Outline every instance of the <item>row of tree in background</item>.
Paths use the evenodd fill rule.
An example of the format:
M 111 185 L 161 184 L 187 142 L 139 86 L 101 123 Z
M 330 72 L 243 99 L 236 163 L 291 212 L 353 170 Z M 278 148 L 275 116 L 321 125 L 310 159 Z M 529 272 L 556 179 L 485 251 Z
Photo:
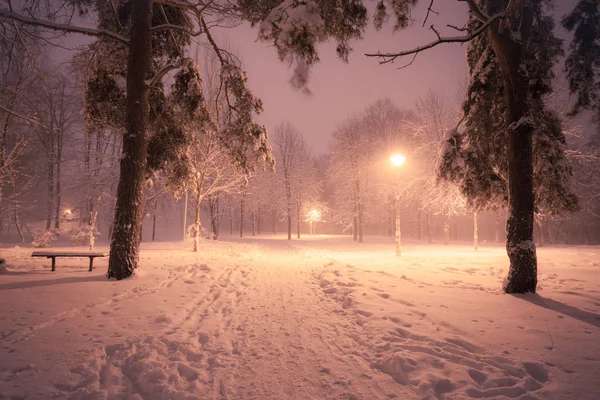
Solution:
M 457 122 L 458 113 L 453 101 L 432 89 L 409 110 L 398 109 L 389 99 L 382 99 L 342 121 L 333 133 L 328 153 L 313 156 L 301 132 L 287 121 L 271 129 L 271 144 L 278 163 L 276 171 L 262 168 L 250 174 L 235 168 L 214 134 L 197 135 L 184 156 L 185 162 L 156 175 L 147 183 L 144 210 L 147 240 L 175 238 L 184 230 L 179 221 L 183 203 L 188 205 L 185 234 L 194 239 L 194 251 L 198 250 L 200 236 L 217 238 L 222 230 L 236 235 L 286 232 L 288 239 L 312 232 L 316 225 L 321 233 L 352 234 L 356 241 L 363 242 L 365 234 L 393 236 L 395 174 L 388 159 L 391 152 L 400 151 L 408 157 L 400 172 L 403 227 L 415 239 L 429 241 L 468 240 L 475 232 L 471 220 L 479 213 L 479 221 L 490 227 L 482 236 L 490 242 L 504 239 L 505 206 L 500 199 L 473 206 L 454 183 L 438 179 L 440 145 Z M 0 232 L 4 241 L 18 239 L 24 242 L 27 236 L 42 247 L 58 237 L 62 222 L 68 222 L 69 231 L 61 230 L 75 243 L 93 246 L 103 224 L 106 238 L 111 234 L 110 219 L 114 209 L 120 145 L 115 129 L 90 131 L 82 120 L 81 82 L 74 81 L 72 71 L 64 69 L 29 77 L 33 81 L 16 98 L 23 102 L 24 112 L 37 115 L 35 123 L 24 124 L 17 118 L 5 115 L 5 136 L 11 140 L 6 164 L 12 169 L 4 180 Z M 552 193 L 539 198 L 536 216 L 538 243 L 549 242 L 596 244 L 600 235 L 598 228 L 600 209 L 597 141 L 582 142 L 578 127 L 566 124 L 567 146 L 565 164 L 573 167 L 573 187 L 580 200 L 580 212 L 568 214 L 559 197 L 571 194 L 569 187 L 551 192 L 542 186 L 551 180 L 539 180 L 537 193 Z M 206 57 L 200 61 L 206 73 L 204 93 L 215 93 L 215 58 Z M 167 225 L 181 228 L 164 231 Z M 538 172 L 545 168 L 541 160 Z M 9 130 L 19 135 L 7 135 Z M 16 102 L 10 106 L 18 110 Z M 564 113 L 560 103 L 557 108 Z

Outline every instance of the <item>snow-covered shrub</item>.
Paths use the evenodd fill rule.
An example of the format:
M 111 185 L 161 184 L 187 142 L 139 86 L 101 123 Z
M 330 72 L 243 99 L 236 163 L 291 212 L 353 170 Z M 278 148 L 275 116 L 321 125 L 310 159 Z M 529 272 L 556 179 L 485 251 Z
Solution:
M 55 229 L 49 229 L 45 230 L 37 229 L 33 234 L 33 239 L 32 243 L 33 247 L 38 248 L 42 248 L 51 247 L 53 242 L 57 241 L 59 237 L 59 232 Z
M 74 228 L 69 231 L 69 240 L 72 244 L 79 245 L 85 245 L 89 244 L 90 240 L 90 234 L 89 227 L 85 226 Z M 101 233 L 94 229 L 94 239 L 96 239 Z

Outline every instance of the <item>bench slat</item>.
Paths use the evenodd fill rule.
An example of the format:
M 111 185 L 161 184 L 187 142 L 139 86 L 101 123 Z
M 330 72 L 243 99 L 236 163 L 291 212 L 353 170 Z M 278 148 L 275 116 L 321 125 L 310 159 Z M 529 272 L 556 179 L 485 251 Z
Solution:
M 35 251 L 31 253 L 31 257 L 82 257 L 80 258 L 89 257 L 105 257 L 109 254 L 98 252 L 62 252 L 40 251 Z

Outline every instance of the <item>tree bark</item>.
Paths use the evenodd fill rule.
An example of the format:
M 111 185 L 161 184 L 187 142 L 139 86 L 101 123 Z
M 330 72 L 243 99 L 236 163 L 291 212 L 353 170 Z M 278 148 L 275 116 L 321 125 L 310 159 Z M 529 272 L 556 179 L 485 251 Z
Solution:
M 272 226 L 273 234 L 277 234 L 277 212 L 274 208 L 272 211 Z
M 493 50 L 498 60 L 502 75 L 506 108 L 505 114 L 508 146 L 509 203 L 506 247 L 510 263 L 508 274 L 503 286 L 506 293 L 535 293 L 537 284 L 537 264 L 535 244 L 533 240 L 534 210 L 533 181 L 532 138 L 534 127 L 528 119 L 530 112 L 528 95 L 529 85 L 527 74 L 521 71 L 524 53 L 523 43 L 527 42 L 533 22 L 533 9 L 524 1 L 520 14 L 520 41 L 513 39 L 511 29 L 500 30 L 497 22 L 491 25 L 487 31 L 490 38 Z M 497 0 L 491 2 L 487 11 L 495 11 L 505 8 L 505 1 Z
M 138 266 L 144 192 L 143 187 L 147 158 L 148 91 L 145 81 L 149 74 L 151 54 L 151 30 L 152 0 L 134 0 L 131 5 L 132 24 L 127 72 L 126 122 L 127 128 L 123 138 L 122 158 L 120 164 L 120 176 L 118 188 L 113 231 L 110 250 L 108 277 L 119 280 L 131 276 Z

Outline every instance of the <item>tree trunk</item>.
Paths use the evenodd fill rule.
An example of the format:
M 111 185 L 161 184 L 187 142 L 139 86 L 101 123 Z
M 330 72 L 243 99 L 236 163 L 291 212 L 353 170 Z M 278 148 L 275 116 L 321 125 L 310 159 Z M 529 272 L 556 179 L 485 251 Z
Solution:
M 195 217 L 194 215 L 194 244 L 193 251 L 198 253 L 199 248 L 199 244 L 201 224 L 200 215 L 201 217 L 201 205 L 202 199 L 201 195 L 202 185 L 200 182 L 198 185 L 198 189 L 196 192 Z
M 288 236 L 288 240 L 291 240 L 292 236 L 292 218 L 290 213 L 288 213 L 287 220 Z
M 431 224 L 431 217 L 429 213 L 426 213 L 426 227 L 428 239 L 428 243 L 430 244 L 432 243 Z
M 56 183 L 56 197 L 55 220 L 55 228 L 58 232 L 60 228 L 61 202 L 61 171 L 62 157 L 64 129 L 64 99 L 65 95 L 64 80 L 63 82 L 60 100 L 59 116 L 60 120 L 59 123 L 59 128 L 57 132 L 57 140 L 56 163 L 56 175 L 55 179 Z
M 495 214 L 495 236 L 494 241 L 497 243 L 499 243 L 501 239 L 499 238 L 501 237 L 500 230 L 500 214 L 498 210 Z
M 153 216 L 152 233 L 152 241 L 155 241 L 156 233 L 156 213 L 154 213 Z
M 256 213 L 253 209 L 251 214 L 252 218 L 252 236 L 255 237 L 256 235 Z
M 245 202 L 243 198 L 240 201 L 240 237 L 244 237 L 244 208 Z
M 272 211 L 272 226 L 273 234 L 277 234 L 277 212 L 274 208 Z
M 363 208 L 362 203 L 358 203 L 358 241 L 359 243 L 363 243 Z
M 544 225 L 541 219 L 538 218 L 537 221 L 538 228 L 537 233 L 538 233 L 537 237 L 538 241 L 538 245 L 539 247 L 543 247 L 544 245 L 544 234 L 543 225 Z
M 239 234 L 240 232 L 240 238 L 244 237 L 243 236 L 244 220 L 244 199 L 242 198 L 240 202 L 240 229 Z
M 444 232 L 444 245 L 446 246 L 450 244 L 450 215 L 445 213 L 444 218 L 444 228 L 443 226 Z
M 534 127 L 528 120 L 530 109 L 528 95 L 529 85 L 527 74 L 522 73 L 524 49 L 522 43 L 527 43 L 533 22 L 533 9 L 524 2 L 520 13 L 520 41 L 514 40 L 510 29 L 499 30 L 498 22 L 491 25 L 487 30 L 502 73 L 506 109 L 505 114 L 508 149 L 509 203 L 506 246 L 510 264 L 508 275 L 503 286 L 506 293 L 535 293 L 537 284 L 537 265 L 535 244 L 533 238 L 534 201 L 533 188 L 532 137 Z M 505 6 L 505 1 L 497 0 L 490 2 L 488 11 L 502 10 Z
M 187 221 L 188 201 L 188 191 L 186 188 L 184 195 L 183 203 L 182 208 L 182 218 L 183 236 L 183 240 L 184 242 L 186 238 L 187 240 Z
M 353 241 L 358 241 L 358 227 L 357 216 L 354 216 L 353 219 Z
M 234 232 L 234 228 L 233 213 L 234 213 L 232 200 L 231 200 L 229 209 L 230 227 L 230 234 L 232 237 Z
M 90 222 L 88 227 L 89 231 L 88 233 L 89 237 L 89 250 L 92 251 L 94 250 L 95 242 L 95 234 L 94 236 L 95 230 L 95 226 L 96 218 L 92 215 L 94 214 L 90 213 Z
M 422 230 L 421 215 L 421 211 L 422 210 L 418 209 L 417 228 L 417 238 L 420 242 L 422 239 Z
M 301 203 L 299 202 L 297 202 L 297 238 L 300 239 L 301 235 L 301 231 L 300 233 L 301 227 Z
M 210 214 L 211 224 L 213 239 L 217 240 L 219 233 L 219 223 L 220 225 L 219 216 L 219 194 L 210 197 L 208 201 L 209 201 L 209 210 Z
M 476 251 L 478 251 L 478 214 L 479 213 L 475 212 L 473 214 L 473 221 L 474 235 L 473 233 L 474 249 Z
M 257 225 L 257 234 L 260 235 L 261 233 L 261 207 L 260 202 L 258 206 Z
M 49 137 L 50 135 L 50 140 L 47 169 L 48 167 L 47 197 L 48 195 L 47 211 L 46 230 L 50 229 L 52 225 L 52 220 L 54 201 L 54 188 L 55 184 L 54 177 L 54 168 L 55 164 L 54 157 L 54 131 L 53 118 L 51 118 Z
M 147 158 L 148 88 L 145 81 L 148 77 L 151 55 L 151 37 L 150 33 L 152 9 L 152 0 L 137 0 L 132 2 L 131 10 L 132 24 L 127 72 L 126 122 L 127 129 L 123 137 L 122 157 L 120 163 L 120 176 L 117 195 L 113 233 L 111 241 L 108 274 L 109 278 L 113 277 L 119 280 L 131 276 L 138 266 L 144 192 L 143 187 Z

